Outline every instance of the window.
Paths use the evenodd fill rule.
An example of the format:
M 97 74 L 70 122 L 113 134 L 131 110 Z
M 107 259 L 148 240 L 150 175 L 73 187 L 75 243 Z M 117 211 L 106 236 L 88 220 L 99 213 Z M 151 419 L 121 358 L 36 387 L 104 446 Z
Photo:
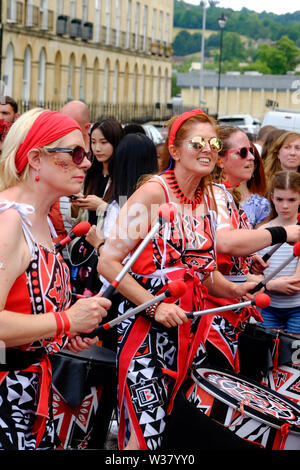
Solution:
M 168 13 L 166 13 L 166 17 L 165 30 L 165 41 L 166 45 L 169 45 L 170 43 L 170 14 Z
M 134 47 L 136 51 L 139 47 L 138 38 L 139 40 L 139 32 L 140 14 L 140 3 L 136 3 L 136 7 L 135 22 L 135 40 Z
M 24 59 L 23 75 L 22 86 L 22 100 L 24 104 L 29 103 L 30 98 L 31 78 L 31 51 L 29 46 L 27 46 L 25 50 Z
M 27 0 L 27 2 L 25 14 L 26 18 L 25 23 L 27 27 L 32 27 L 33 25 L 33 0 Z
M 155 43 L 156 41 L 156 17 L 157 13 L 156 9 L 153 9 L 152 22 L 152 43 Z
M 110 37 L 111 19 L 111 0 L 106 0 L 106 35 L 105 44 L 110 44 Z
M 119 74 L 119 62 L 117 61 L 115 65 L 113 83 L 113 104 L 117 104 L 118 102 L 118 92 Z
M 158 41 L 161 42 L 162 42 L 162 34 L 163 18 L 163 13 L 161 10 L 159 13 L 159 17 L 158 34 Z
M 3 80 L 5 85 L 5 89 L 4 90 L 3 95 L 13 96 L 13 91 L 14 69 L 14 53 L 13 44 L 9 43 L 6 50 L 5 58 L 4 71 Z
M 109 60 L 107 60 L 105 64 L 104 73 L 104 80 L 103 97 L 103 101 L 105 104 L 108 103 L 109 91 Z
M 40 53 L 39 60 L 38 71 L 37 92 L 37 104 L 43 106 L 45 101 L 45 85 L 46 65 L 46 57 L 44 49 L 42 49 Z
M 143 23 L 143 31 L 142 33 L 143 37 L 143 41 L 142 50 L 145 51 L 146 49 L 147 40 L 148 26 L 148 6 L 144 6 Z
M 85 86 L 86 68 L 86 61 L 85 57 L 83 57 L 81 62 L 80 73 L 80 77 L 79 94 L 79 98 L 80 100 L 84 100 L 85 98 Z
M 40 3 L 41 22 L 41 29 L 43 30 L 47 30 L 48 28 L 48 0 L 41 0 Z
M 58 16 L 63 14 L 63 0 L 57 0 L 57 7 L 56 5 L 57 14 Z
M 84 23 L 88 21 L 88 0 L 82 0 L 82 23 Z
M 16 23 L 17 21 L 17 1 L 15 0 L 8 0 L 7 5 L 7 21 L 11 23 Z
M 120 0 L 116 0 L 116 39 L 115 44 L 118 48 L 120 44 L 120 36 L 121 18 L 121 5 Z
M 70 20 L 74 19 L 76 16 L 76 0 L 70 0 Z
M 75 69 L 74 57 L 73 54 L 70 58 L 69 62 L 68 73 L 67 95 L 67 99 L 70 100 L 74 99 L 73 98 L 73 76 Z
M 101 0 L 95 0 L 95 22 L 94 37 L 94 41 L 96 42 L 100 42 L 101 21 Z
M 130 46 L 130 41 L 131 23 L 131 19 L 132 5 L 132 1 L 130 0 L 128 0 L 127 18 L 126 21 L 126 48 L 129 48 Z

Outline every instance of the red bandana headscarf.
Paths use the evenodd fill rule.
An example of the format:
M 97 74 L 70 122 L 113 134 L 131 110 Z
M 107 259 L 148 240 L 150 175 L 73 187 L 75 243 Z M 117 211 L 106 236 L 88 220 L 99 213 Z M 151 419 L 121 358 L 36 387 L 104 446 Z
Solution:
M 20 144 L 15 157 L 15 163 L 18 175 L 22 172 L 28 162 L 27 153 L 33 148 L 40 148 L 55 141 L 60 138 L 77 129 L 81 130 L 79 124 L 72 118 L 55 111 L 50 111 L 46 110 L 40 114 L 34 122 L 23 143 Z
M 200 109 L 193 109 L 195 110 L 188 111 L 184 113 L 177 117 L 172 125 L 170 132 L 168 143 L 169 146 L 174 144 L 175 139 L 177 131 L 186 120 L 193 116 L 200 114 L 206 114 Z

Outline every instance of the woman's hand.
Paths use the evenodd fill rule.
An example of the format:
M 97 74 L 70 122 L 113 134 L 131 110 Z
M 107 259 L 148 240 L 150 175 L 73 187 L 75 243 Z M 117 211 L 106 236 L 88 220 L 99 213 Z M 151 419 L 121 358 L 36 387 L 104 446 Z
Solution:
M 82 196 L 78 197 L 72 204 L 77 207 L 84 209 L 86 209 L 92 211 L 97 211 L 104 212 L 106 209 L 107 203 L 102 199 L 99 197 L 95 195 L 87 195 L 86 197 Z
M 156 310 L 154 318 L 158 322 L 169 328 L 180 325 L 188 321 L 188 319 L 183 309 L 181 309 L 178 305 L 174 304 L 167 303 L 161 302 Z
M 104 237 L 100 235 L 100 231 L 98 231 L 96 226 L 94 225 L 92 225 L 90 229 L 85 238 L 87 242 L 91 244 L 95 249 L 97 249 L 100 243 L 104 241 Z
M 299 276 L 282 276 L 271 280 L 267 282 L 266 289 L 272 292 L 275 292 L 286 295 L 293 295 L 299 292 L 300 290 L 300 280 Z
M 70 339 L 68 344 L 67 346 L 70 351 L 77 354 L 78 353 L 82 352 L 84 350 L 89 349 L 92 345 L 97 343 L 100 339 L 98 337 L 92 338 L 83 338 L 79 336 L 76 336 L 71 339 Z
M 70 332 L 72 336 L 76 336 L 79 333 L 85 333 L 90 332 L 96 328 L 102 320 L 103 318 L 107 316 L 107 311 L 111 305 L 111 301 L 98 295 L 96 295 L 91 297 L 83 299 L 80 299 L 70 307 L 67 311 L 68 316 L 70 321 Z

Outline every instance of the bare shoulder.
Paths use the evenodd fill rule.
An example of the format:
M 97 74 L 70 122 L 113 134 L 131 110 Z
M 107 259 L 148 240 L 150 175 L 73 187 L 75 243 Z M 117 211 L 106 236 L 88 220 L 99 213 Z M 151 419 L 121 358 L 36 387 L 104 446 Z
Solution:
M 155 204 L 163 204 L 166 200 L 166 194 L 164 189 L 163 184 L 158 178 L 153 177 L 143 183 L 134 193 L 129 200 L 136 202 Z

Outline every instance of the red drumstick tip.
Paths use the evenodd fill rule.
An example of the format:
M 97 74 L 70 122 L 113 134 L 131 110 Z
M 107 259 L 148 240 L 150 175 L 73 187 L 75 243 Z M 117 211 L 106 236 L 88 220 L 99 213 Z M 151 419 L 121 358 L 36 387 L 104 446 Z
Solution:
M 297 217 L 297 221 L 299 225 L 300 223 L 300 213 L 298 213 Z
M 72 231 L 77 237 L 82 236 L 86 234 L 90 229 L 91 225 L 89 222 L 85 221 L 78 223 L 72 230 Z
M 298 257 L 300 256 L 300 242 L 298 242 L 294 245 L 293 250 L 293 254 Z
M 175 298 L 178 298 L 184 295 L 187 289 L 186 284 L 183 282 L 185 281 L 177 280 L 179 281 L 174 281 L 169 283 L 168 287 L 168 291 L 169 291 L 171 296 Z
M 160 205 L 158 212 L 158 215 L 162 218 L 169 222 L 172 222 L 174 219 L 176 215 L 176 208 L 173 204 L 167 203 Z
M 270 297 L 266 294 L 262 293 L 261 294 L 257 294 L 255 297 L 255 303 L 258 308 L 265 308 L 269 306 L 271 301 Z

